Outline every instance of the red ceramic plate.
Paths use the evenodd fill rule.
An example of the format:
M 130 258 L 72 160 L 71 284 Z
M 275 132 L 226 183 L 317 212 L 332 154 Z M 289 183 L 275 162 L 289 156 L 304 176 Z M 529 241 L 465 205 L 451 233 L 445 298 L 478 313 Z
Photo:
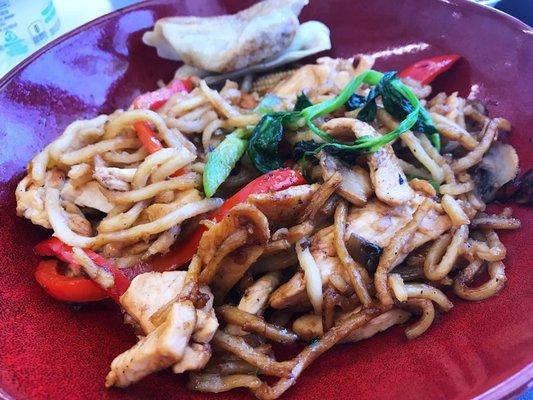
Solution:
M 14 189 L 32 155 L 51 141 L 74 119 L 90 117 L 129 105 L 136 95 L 155 87 L 157 79 L 169 80 L 176 65 L 157 58 L 154 51 L 141 43 L 141 35 L 159 18 L 171 15 L 212 15 L 238 11 L 250 2 L 224 1 L 169 0 L 148 2 L 105 16 L 57 40 L 10 73 L 0 84 L 0 267 L 0 397 L 11 399 L 147 399 L 215 398 L 186 391 L 183 378 L 163 371 L 126 390 L 104 390 L 103 381 L 112 359 L 135 342 L 135 337 L 114 305 L 106 302 L 79 307 L 57 302 L 46 295 L 32 278 L 37 259 L 32 252 L 32 246 L 50 234 L 15 216 Z M 515 213 L 523 222 L 522 230 L 501 234 L 508 251 L 507 263 L 508 285 L 500 295 L 481 303 L 468 303 L 454 299 L 455 308 L 441 319 L 421 338 L 408 343 L 400 327 L 359 344 L 339 346 L 319 359 L 286 394 L 284 398 L 434 399 L 499 398 L 517 390 L 531 379 L 533 355 L 533 277 L 531 273 L 533 224 L 529 211 L 515 205 Z M 458 90 L 465 96 L 474 86 L 478 97 L 487 103 L 491 114 L 511 120 L 515 128 L 508 139 L 520 153 L 522 171 L 532 167 L 531 138 L 533 99 L 533 33 L 530 28 L 503 14 L 460 0 L 369 0 L 354 2 L 350 0 L 314 1 L 303 12 L 302 19 L 317 19 L 326 23 L 332 31 L 333 56 L 348 56 L 361 52 L 379 55 L 378 69 L 399 69 L 423 57 L 445 53 L 459 53 L 465 58 L 437 84 L 441 89 Z M 222 399 L 246 398 L 246 392 L 239 391 L 215 396 Z

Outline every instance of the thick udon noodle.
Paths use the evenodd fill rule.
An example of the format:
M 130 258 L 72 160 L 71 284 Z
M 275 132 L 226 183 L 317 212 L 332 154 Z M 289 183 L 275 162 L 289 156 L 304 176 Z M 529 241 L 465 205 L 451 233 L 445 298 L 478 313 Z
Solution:
M 421 316 L 404 330 L 410 340 L 424 333 L 432 324 L 437 310 L 447 313 L 453 306 L 445 292 L 452 292 L 466 300 L 483 300 L 500 292 L 506 279 L 503 261 L 507 253 L 495 230 L 518 228 L 519 222 L 507 210 L 501 215 L 484 214 L 485 205 L 475 193 L 475 182 L 467 171 L 480 162 L 502 129 L 509 129 L 509 123 L 501 118 L 489 118 L 455 93 L 448 95 L 441 93 L 425 103 L 447 149 L 461 155 L 440 154 L 424 134 L 408 131 L 401 135 L 397 145 L 400 167 L 407 176 L 414 176 L 409 185 L 420 198 L 405 221 L 388 240 L 373 276 L 347 249 L 348 218 L 360 208 L 337 195 L 343 176 L 338 172 L 324 180 L 316 170 L 312 174 L 318 184 L 313 186 L 304 208 L 291 223 L 276 227 L 251 245 L 248 231 L 238 227 L 219 240 L 212 256 L 194 258 L 187 278 L 194 284 L 212 284 L 224 257 L 247 245 L 255 253 L 238 280 L 214 286 L 216 304 L 227 303 L 219 309 L 219 318 L 228 325 L 217 331 L 211 343 L 216 353 L 203 370 L 190 374 L 189 388 L 213 393 L 247 386 L 260 399 L 278 398 L 318 356 L 339 342 L 362 340 L 409 319 L 412 314 Z M 251 110 L 262 96 L 240 90 L 238 84 L 230 81 L 218 92 L 199 80 L 191 92 L 176 94 L 157 111 L 131 109 L 73 123 L 30 162 L 27 175 L 17 187 L 18 212 L 35 223 L 54 230 L 54 235 L 69 245 L 93 249 L 121 267 L 131 266 L 165 252 L 205 214 L 221 205 L 222 199 L 206 199 L 200 186 L 207 155 L 234 129 L 258 123 L 260 115 Z M 313 103 L 335 96 L 351 76 L 371 67 L 372 62 L 364 57 L 357 68 L 345 67 L 350 61 L 324 62 L 331 76 L 322 86 L 310 88 L 307 94 Z M 132 123 L 147 120 L 155 129 L 166 147 L 149 155 L 135 135 Z M 332 270 L 326 281 L 311 250 L 311 240 L 331 236 L 328 251 L 340 268 Z M 286 343 L 319 337 L 292 360 L 280 362 L 274 358 L 269 342 Z M 279 289 L 288 279 L 305 285 L 297 307 L 287 306 L 264 312 L 279 302 Z M 222 190 L 230 194 L 259 174 L 243 159 L 239 172 L 229 178 Z M 378 110 L 376 128 L 382 132 L 396 127 L 398 122 L 382 108 Z M 446 222 L 436 238 L 423 220 L 436 217 Z M 230 306 L 225 296 L 235 285 L 245 294 Z M 432 88 L 406 81 L 423 100 L 429 95 Z M 258 210 L 253 205 L 234 211 L 242 220 Z M 341 110 L 325 120 L 354 116 L 353 112 Z M 278 382 L 269 386 L 260 375 L 278 376 Z M 474 280 L 486 269 L 489 280 L 474 285 Z M 430 179 L 440 184 L 441 198 L 429 183 Z M 267 78 L 261 78 L 262 95 L 268 91 Z M 295 99 L 281 96 L 288 110 Z M 413 248 L 412 243 L 426 236 L 421 247 Z M 287 79 L 297 79 L 298 70 L 292 70 Z M 261 198 L 249 199 L 260 208 Z M 291 331 L 287 321 L 296 318 Z

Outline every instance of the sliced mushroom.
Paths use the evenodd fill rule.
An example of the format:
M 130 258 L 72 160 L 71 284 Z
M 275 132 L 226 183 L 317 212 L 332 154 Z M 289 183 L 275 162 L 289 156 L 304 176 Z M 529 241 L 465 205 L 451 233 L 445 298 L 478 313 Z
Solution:
M 369 241 L 357 235 L 353 234 L 352 233 L 346 242 L 346 248 L 354 260 L 364 266 L 371 273 L 375 272 L 377 266 L 382 252 L 382 248 L 376 244 Z
M 331 178 L 335 172 L 340 172 L 342 176 L 342 181 L 337 191 L 338 194 L 356 206 L 362 206 L 367 203 L 368 199 L 373 193 L 371 181 L 368 172 L 358 166 L 351 167 L 342 161 L 331 155 L 323 151 L 319 155 L 322 172 L 322 176 L 325 181 Z
M 494 199 L 494 197 L 499 188 L 516 177 L 518 172 L 518 156 L 515 150 L 511 145 L 494 142 L 481 161 L 475 169 L 473 174 L 476 185 L 476 193 L 483 201 L 488 202 Z

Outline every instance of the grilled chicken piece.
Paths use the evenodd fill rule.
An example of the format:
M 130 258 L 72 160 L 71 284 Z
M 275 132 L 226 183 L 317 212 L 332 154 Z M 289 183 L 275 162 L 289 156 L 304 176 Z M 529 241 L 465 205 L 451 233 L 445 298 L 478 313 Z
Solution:
M 405 204 L 393 207 L 376 200 L 370 202 L 362 208 L 353 207 L 347 217 L 345 240 L 355 235 L 382 248 L 387 246 L 394 237 L 397 231 L 410 221 L 417 207 L 425 197 L 417 194 L 414 199 Z M 323 285 L 330 283 L 341 293 L 347 294 L 351 290 L 349 277 L 345 273 L 340 261 L 336 255 L 334 244 L 333 227 L 331 226 L 319 231 L 313 236 L 310 249 L 320 271 Z M 427 242 L 435 239 L 451 228 L 451 222 L 448 216 L 431 209 L 419 226 L 412 239 L 402 251 L 398 258 L 398 264 L 412 251 Z M 304 277 L 302 272 L 297 272 L 288 282 L 278 288 L 270 297 L 270 305 L 274 308 L 302 308 L 309 304 L 306 293 Z
M 319 187 L 318 183 L 311 185 L 298 185 L 281 191 L 252 195 L 248 197 L 247 201 L 259 209 L 267 218 L 272 229 L 291 226 L 296 223 L 297 218 L 309 203 L 313 195 Z
M 297 17 L 303 7 L 307 4 L 309 0 L 267 0 L 258 3 L 249 8 L 232 15 L 226 15 L 211 17 L 173 17 L 160 19 L 154 27 L 154 31 L 145 33 L 143 39 L 146 44 L 157 47 L 158 53 L 161 57 L 181 61 L 194 67 L 215 72 L 228 72 L 240 69 L 255 64 L 272 57 L 279 53 L 290 45 L 294 37 L 299 24 Z
M 150 317 L 166 304 L 177 296 L 182 290 L 186 273 L 185 271 L 172 271 L 163 273 L 153 272 L 145 273 L 137 276 L 132 281 L 128 289 L 120 298 L 120 302 L 125 311 L 137 321 L 145 335 L 155 329 L 154 324 L 150 321 Z
M 92 177 L 97 180 L 102 186 L 110 190 L 119 191 L 126 191 L 130 190 L 130 184 L 136 171 L 136 168 L 128 168 L 100 167 L 96 167 Z
M 190 337 L 196 325 L 196 314 L 192 302 L 178 303 L 173 304 L 165 321 L 130 349 L 115 358 L 111 365 L 111 370 L 106 378 L 105 387 L 118 386 L 116 387 L 126 387 L 152 373 L 168 367 L 182 360 L 184 356 Z
M 378 198 L 389 205 L 400 205 L 412 199 L 414 195 L 414 192 L 409 185 L 406 177 L 390 144 L 388 144 L 377 151 L 368 155 L 368 162 L 371 180 Z M 348 131 L 352 131 L 356 138 L 364 136 L 369 136 L 376 137 L 381 135 L 368 124 L 358 120 L 350 118 L 335 118 L 323 125 L 323 129 L 334 136 L 343 135 Z
M 209 360 L 211 356 L 211 348 L 209 344 L 199 343 L 194 343 L 186 348 L 182 358 L 178 363 L 174 364 L 172 368 L 173 372 L 177 374 L 182 373 L 186 371 L 192 371 L 202 369 L 206 365 Z
M 303 271 L 299 271 L 287 282 L 279 287 L 278 289 L 271 294 L 269 301 L 270 306 L 276 309 L 297 308 L 305 308 L 312 307 L 307 295 Z
M 102 192 L 99 184 L 95 181 L 91 181 L 80 187 L 74 187 L 71 182 L 67 182 L 63 187 L 61 191 L 61 198 L 65 200 L 70 201 L 81 207 L 87 207 L 95 209 L 105 213 L 108 213 L 115 206 L 110 202 L 108 200 Z
M 336 172 L 340 172 L 342 176 L 342 181 L 337 191 L 338 194 L 353 204 L 359 206 L 363 206 L 367 202 L 373 191 L 369 175 L 365 170 L 358 166 L 351 167 L 342 161 L 331 155 L 325 152 L 321 152 L 319 156 L 320 160 L 320 165 L 322 169 L 322 176 L 325 182 Z
M 246 203 L 233 207 L 225 218 L 213 225 L 202 237 L 197 252 L 204 269 L 200 276 L 200 281 L 211 286 L 218 301 L 222 300 L 223 296 L 238 282 L 251 265 L 261 255 L 270 236 L 270 232 L 267 218 L 253 205 Z
M 106 386 L 114 386 L 125 387 L 156 371 L 174 365 L 173 369 L 176 373 L 203 368 L 209 359 L 211 354 L 209 343 L 218 327 L 218 323 L 213 307 L 213 296 L 207 286 L 200 287 L 200 292 L 209 299 L 202 309 L 195 309 L 190 301 L 180 301 L 173 303 L 164 321 L 156 327 L 151 317 L 179 295 L 183 289 L 186 271 L 172 271 L 163 273 L 153 272 L 141 274 L 133 279 L 127 291 L 121 296 L 120 301 L 129 318 L 139 325 L 145 336 L 133 347 L 115 358 L 111 366 L 111 371 L 106 379 Z

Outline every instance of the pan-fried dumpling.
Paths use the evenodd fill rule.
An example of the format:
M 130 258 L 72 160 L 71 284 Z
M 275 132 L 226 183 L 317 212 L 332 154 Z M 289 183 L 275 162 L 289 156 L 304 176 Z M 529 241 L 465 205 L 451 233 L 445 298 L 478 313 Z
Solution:
M 291 63 L 309 56 L 331 48 L 330 34 L 329 27 L 318 21 L 309 21 L 300 25 L 297 30 L 293 41 L 288 47 L 273 57 L 260 63 L 248 66 L 248 67 L 224 74 L 217 74 L 185 64 L 176 71 L 175 78 L 182 78 L 188 76 L 197 76 L 204 79 L 208 84 L 214 84 L 248 74 L 271 70 L 280 66 Z
M 161 57 L 176 60 L 180 60 L 189 65 L 209 71 L 223 73 L 241 69 L 273 57 L 288 47 L 292 43 L 299 25 L 298 15 L 303 7 L 307 4 L 309 0 L 266 0 L 233 15 L 228 15 L 212 17 L 178 17 L 164 18 L 156 22 L 154 31 L 144 33 L 143 40 L 146 44 L 156 47 Z

